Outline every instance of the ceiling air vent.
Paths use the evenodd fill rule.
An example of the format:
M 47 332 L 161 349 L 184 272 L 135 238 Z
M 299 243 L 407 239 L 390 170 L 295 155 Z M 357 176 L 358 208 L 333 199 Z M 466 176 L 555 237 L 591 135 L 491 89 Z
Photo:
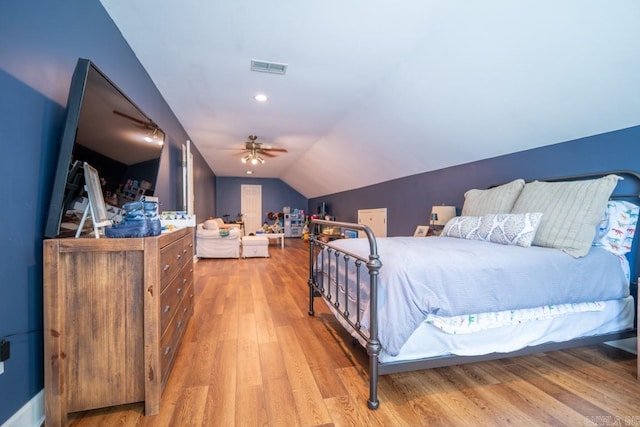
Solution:
M 251 60 L 251 71 L 262 72 L 284 75 L 286 73 L 287 65 L 288 64 L 284 64 L 271 62 L 255 60 Z

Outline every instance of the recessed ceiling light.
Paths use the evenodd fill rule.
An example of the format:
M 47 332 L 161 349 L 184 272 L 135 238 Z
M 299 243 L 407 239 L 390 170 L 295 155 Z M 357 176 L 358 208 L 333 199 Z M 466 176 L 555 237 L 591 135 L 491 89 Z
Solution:
M 247 169 L 246 174 L 249 175 L 253 174 L 253 171 L 252 170 L 248 170 Z
M 258 94 L 254 96 L 254 99 L 259 102 L 265 102 L 269 99 L 268 98 L 266 95 L 262 94 Z

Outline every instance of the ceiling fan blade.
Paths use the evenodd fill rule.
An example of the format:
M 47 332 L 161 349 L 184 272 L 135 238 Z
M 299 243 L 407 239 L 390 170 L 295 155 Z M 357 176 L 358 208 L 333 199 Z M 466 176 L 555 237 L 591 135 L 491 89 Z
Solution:
M 146 127 L 153 127 L 153 123 L 151 122 L 144 121 L 134 117 L 122 112 L 113 109 L 113 113 L 127 119 Z
M 277 157 L 274 153 L 287 153 L 288 151 L 283 148 L 271 148 L 263 147 L 263 143 L 256 141 L 258 137 L 254 135 L 249 135 L 248 139 L 244 143 L 244 148 L 221 148 L 219 149 L 234 150 L 240 150 L 242 155 L 246 155 L 248 153 L 250 156 L 252 153 L 256 155 L 270 158 Z

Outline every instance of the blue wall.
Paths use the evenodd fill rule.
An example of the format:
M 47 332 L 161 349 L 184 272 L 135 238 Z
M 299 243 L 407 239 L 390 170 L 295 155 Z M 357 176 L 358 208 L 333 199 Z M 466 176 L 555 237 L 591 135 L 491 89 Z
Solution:
M 328 212 L 341 221 L 357 222 L 357 210 L 369 208 L 387 208 L 388 221 L 387 230 L 389 236 L 412 235 L 417 225 L 427 225 L 432 205 L 455 205 L 459 213 L 464 201 L 464 192 L 471 188 L 482 188 L 520 178 L 527 180 L 557 177 L 601 171 L 627 169 L 640 171 L 640 125 L 630 128 L 511 154 L 394 180 L 358 189 L 311 199 L 309 203 L 310 212 L 316 212 L 319 203 L 327 202 Z
M 181 146 L 188 136 L 98 0 L 1 0 L 0 5 L 0 142 L 3 154 L 0 158 L 1 187 L 0 198 L 3 202 L 0 232 L 0 337 L 8 338 L 11 344 L 11 358 L 4 363 L 4 374 L 0 375 L 0 424 L 4 423 L 43 388 L 42 277 L 42 246 L 43 224 L 49 201 L 49 195 L 58 153 L 58 142 L 65 112 L 66 100 L 73 71 L 79 57 L 89 58 L 146 113 L 167 132 L 167 142 L 163 152 L 156 194 L 160 200 L 162 210 L 181 210 Z M 215 209 L 215 177 L 198 152 L 194 149 L 194 175 L 197 179 L 196 214 L 202 215 Z
M 47 206 L 70 79 L 78 57 L 89 58 L 144 111 L 168 133 L 157 186 L 162 210 L 181 209 L 181 146 L 188 136 L 98 0 L 1 0 L 0 6 L 0 142 L 3 153 L 0 159 L 2 214 L 0 232 L 0 336 L 11 340 L 11 358 L 5 362 L 5 373 L 0 376 L 0 425 L 43 388 L 42 314 L 42 228 Z M 483 188 L 518 177 L 527 179 L 559 176 L 610 169 L 637 169 L 640 156 L 640 126 L 614 132 L 404 178 L 352 191 L 330 195 L 309 201 L 278 179 L 222 178 L 217 179 L 195 149 L 196 215 L 200 218 L 230 214 L 233 218 L 240 210 L 240 184 L 258 184 L 263 186 L 263 212 L 280 211 L 284 205 L 316 212 L 318 202 L 327 201 L 330 213 L 340 220 L 355 221 L 358 208 L 388 207 L 390 235 L 411 235 L 417 224 L 426 224 L 431 205 L 446 203 L 462 207 L 464 191 L 471 187 Z
M 263 221 L 271 224 L 273 221 L 266 219 L 266 213 L 271 212 L 282 212 L 284 206 L 288 206 L 294 209 L 302 209 L 308 211 L 308 202 L 306 198 L 291 187 L 279 179 L 242 178 L 230 177 L 217 177 L 217 191 L 215 216 L 220 217 L 226 214 L 230 214 L 230 219 L 234 220 L 239 212 L 241 214 L 241 185 L 262 185 L 262 199 Z M 248 233 L 256 230 L 247 230 Z

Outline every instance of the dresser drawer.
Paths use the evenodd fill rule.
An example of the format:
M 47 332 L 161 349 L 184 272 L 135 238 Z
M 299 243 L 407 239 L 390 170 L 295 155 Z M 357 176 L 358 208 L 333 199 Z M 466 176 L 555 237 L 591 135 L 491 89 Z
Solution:
M 160 250 L 161 285 L 161 289 L 163 289 L 170 284 L 173 278 L 180 272 L 181 268 L 184 264 L 185 254 L 185 238 L 173 242 Z
M 183 248 L 182 257 L 184 263 L 193 262 L 194 252 L 194 242 L 192 238 L 188 238 L 192 236 L 190 235 L 180 240 L 183 244 Z
M 193 264 L 190 263 L 182 267 L 182 272 L 172 280 L 169 286 L 165 287 L 161 295 L 161 334 L 163 334 L 181 303 L 187 289 L 192 283 Z
M 165 383 L 173 361 L 178 350 L 183 333 L 193 312 L 193 286 L 189 286 L 184 292 L 185 296 L 182 298 L 181 303 L 167 327 L 161 339 L 160 355 L 161 359 L 161 371 L 163 388 Z

